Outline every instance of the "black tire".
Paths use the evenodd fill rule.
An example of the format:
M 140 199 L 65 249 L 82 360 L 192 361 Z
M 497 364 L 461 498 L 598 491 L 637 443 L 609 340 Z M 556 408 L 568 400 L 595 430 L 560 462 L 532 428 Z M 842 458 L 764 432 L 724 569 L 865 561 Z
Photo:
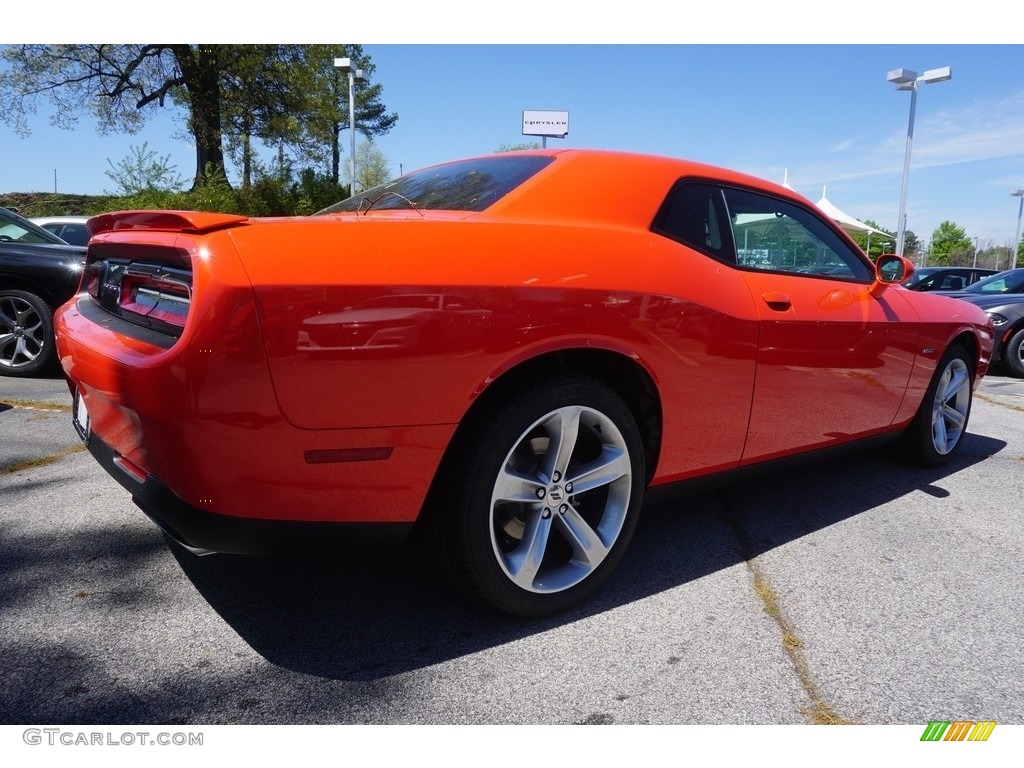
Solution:
M 47 373 L 54 369 L 56 361 L 55 339 L 53 329 L 53 310 L 45 300 L 33 293 L 14 289 L 0 290 L 0 375 L 16 377 L 28 377 Z
M 500 612 L 518 617 L 535 618 L 563 611 L 587 598 L 602 584 L 620 560 L 636 526 L 645 483 L 645 460 L 637 422 L 621 398 L 601 382 L 582 376 L 562 376 L 522 389 L 499 409 L 478 420 L 452 447 L 431 496 L 431 522 L 434 541 L 445 572 L 465 594 Z
M 1003 350 L 1003 362 L 1008 371 L 1014 376 L 1020 378 L 1024 378 L 1024 327 L 1014 333 L 1005 346 Z
M 965 349 L 958 344 L 953 344 L 947 350 L 937 365 L 935 373 L 915 417 L 902 436 L 901 446 L 905 458 L 915 464 L 933 467 L 945 464 L 958 447 L 966 431 L 972 404 L 974 376 L 973 364 Z

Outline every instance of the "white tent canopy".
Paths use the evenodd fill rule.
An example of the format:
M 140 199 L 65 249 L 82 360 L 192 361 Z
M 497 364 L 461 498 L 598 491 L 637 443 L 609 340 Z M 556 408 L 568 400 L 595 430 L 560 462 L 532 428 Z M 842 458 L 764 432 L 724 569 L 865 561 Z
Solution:
M 871 238 L 873 234 L 879 235 L 888 240 L 895 240 L 892 236 L 885 232 L 869 226 L 851 216 L 840 209 L 827 199 L 826 187 L 823 185 L 822 197 L 815 205 L 849 234 L 858 233 L 866 233 L 867 237 L 864 252 L 870 254 Z
M 865 252 L 870 253 L 871 235 L 879 235 L 888 240 L 895 240 L 892 236 L 885 232 L 869 226 L 846 213 L 833 204 L 827 197 L 827 187 L 823 185 L 822 197 L 815 205 L 849 234 L 864 233 L 868 236 Z M 786 169 L 782 186 L 792 190 L 791 186 L 788 181 L 788 169 Z
M 848 232 L 857 232 L 871 234 L 880 234 L 891 239 L 887 233 L 869 226 L 856 219 L 843 211 L 833 204 L 827 197 L 826 187 L 823 187 L 822 197 L 816 204 L 818 208 L 832 219 Z
M 833 204 L 827 197 L 827 187 L 823 185 L 822 197 L 815 205 L 848 233 L 867 233 L 869 245 L 871 235 L 878 234 L 889 240 L 894 240 L 892 236 L 885 232 L 871 227 L 846 213 Z M 788 167 L 784 172 L 784 179 L 781 185 L 788 189 L 793 190 L 788 180 Z
M 884 231 L 872 227 L 862 222 L 841 210 L 827 198 L 827 187 L 823 185 L 822 198 L 816 202 L 818 209 L 835 222 L 845 231 L 849 234 L 861 233 L 867 235 L 867 243 L 864 251 L 869 254 L 872 235 L 877 235 L 887 240 L 896 240 L 893 236 Z M 776 224 L 775 217 L 756 214 L 740 214 L 736 217 L 735 224 L 746 232 L 765 231 Z M 796 191 L 790 184 L 788 178 L 788 169 L 785 169 L 782 186 L 792 191 Z

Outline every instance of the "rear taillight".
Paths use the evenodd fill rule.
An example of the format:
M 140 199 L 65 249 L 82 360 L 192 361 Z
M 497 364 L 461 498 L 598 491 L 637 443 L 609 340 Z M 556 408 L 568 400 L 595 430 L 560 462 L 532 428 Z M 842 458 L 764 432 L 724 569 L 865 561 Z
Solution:
M 185 278 L 162 272 L 140 271 L 129 267 L 122 279 L 118 304 L 122 314 L 126 319 L 143 318 L 153 327 L 171 326 L 165 330 L 172 330 L 179 334 L 184 327 L 191 301 L 191 287 Z
M 164 264 L 114 258 L 93 261 L 86 266 L 84 285 L 87 292 L 102 309 L 129 322 L 176 338 L 182 334 L 192 301 L 192 274 L 190 270 Z
M 102 271 L 100 262 L 89 263 L 85 268 L 85 273 L 83 283 L 84 287 L 88 294 L 98 301 L 100 297 Z

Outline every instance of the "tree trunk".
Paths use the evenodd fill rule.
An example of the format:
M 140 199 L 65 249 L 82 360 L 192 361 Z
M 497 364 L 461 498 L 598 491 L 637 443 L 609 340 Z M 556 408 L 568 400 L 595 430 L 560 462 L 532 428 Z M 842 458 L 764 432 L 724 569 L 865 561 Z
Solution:
M 242 136 L 242 161 L 243 169 L 242 184 L 243 188 L 248 189 L 251 185 L 251 144 L 250 135 L 247 130 Z
M 189 95 L 190 123 L 196 142 L 196 171 L 192 189 L 196 189 L 211 181 L 217 180 L 227 184 L 222 142 L 219 79 L 219 46 L 203 44 L 194 46 L 184 45 L 173 45 L 172 49 Z
M 339 185 L 340 175 L 340 135 L 341 125 L 336 122 L 332 125 L 332 138 L 331 142 L 332 158 L 332 181 L 335 185 Z

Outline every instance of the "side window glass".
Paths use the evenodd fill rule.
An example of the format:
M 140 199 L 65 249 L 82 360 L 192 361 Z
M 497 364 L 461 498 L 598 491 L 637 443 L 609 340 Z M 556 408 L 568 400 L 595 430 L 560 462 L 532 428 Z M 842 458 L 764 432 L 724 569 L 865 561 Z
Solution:
M 982 286 L 981 291 L 987 293 L 1004 293 L 1010 290 L 1005 278 L 1001 278 L 988 282 Z
M 720 189 L 710 184 L 698 182 L 683 182 L 674 188 L 657 216 L 652 229 L 657 232 L 720 260 L 731 263 L 735 262 L 725 223 L 724 207 Z
M 943 290 L 962 290 L 965 286 L 966 280 L 962 275 L 952 274 L 947 274 L 943 280 L 940 289 Z
M 747 268 L 869 282 L 872 278 L 872 271 L 869 265 L 817 215 L 795 204 L 769 196 L 738 189 L 726 188 L 724 194 L 736 247 L 738 264 Z

